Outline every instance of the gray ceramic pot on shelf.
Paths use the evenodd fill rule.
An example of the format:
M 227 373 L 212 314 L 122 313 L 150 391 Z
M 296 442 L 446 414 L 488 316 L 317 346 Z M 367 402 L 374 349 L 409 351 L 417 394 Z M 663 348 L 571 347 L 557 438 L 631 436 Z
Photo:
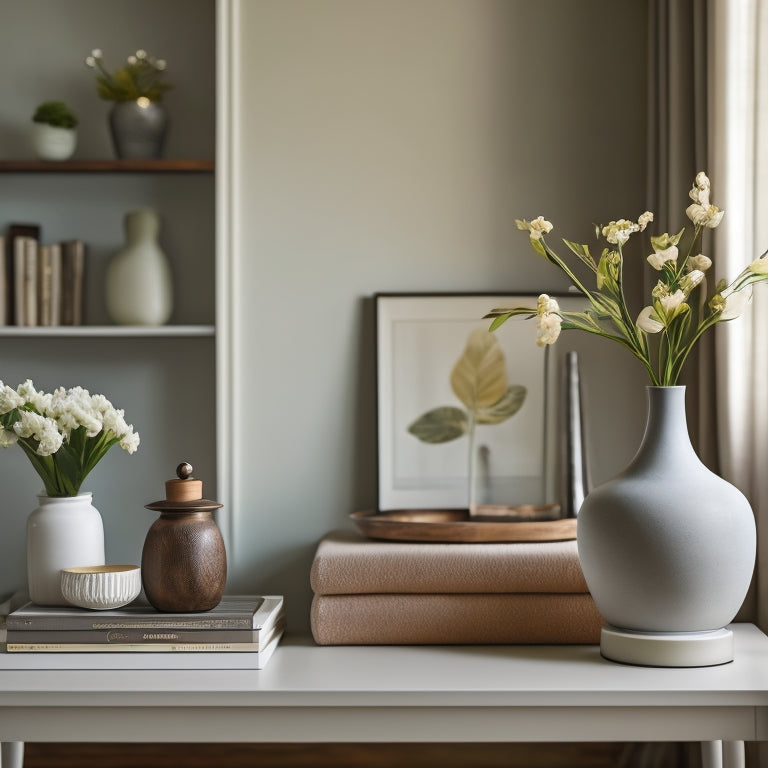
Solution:
M 166 110 L 161 103 L 151 101 L 144 96 L 134 101 L 116 101 L 109 112 L 109 125 L 114 150 L 117 157 L 121 159 L 158 159 L 162 157 L 168 122 Z

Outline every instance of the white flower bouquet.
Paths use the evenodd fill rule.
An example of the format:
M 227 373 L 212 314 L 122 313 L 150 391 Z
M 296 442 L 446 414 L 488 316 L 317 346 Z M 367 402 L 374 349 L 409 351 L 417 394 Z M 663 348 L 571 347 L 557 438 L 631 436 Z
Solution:
M 30 460 L 32 465 L 43 481 L 47 495 L 53 497 L 76 496 L 85 478 L 115 443 L 132 455 L 137 449 L 140 441 L 139 434 L 125 422 L 123 410 L 117 410 L 104 395 L 92 395 L 82 387 L 68 389 L 58 388 L 51 394 L 36 390 L 32 381 L 27 380 L 15 390 L 0 381 L 0 446 L 5 447 L 18 444 Z
M 149 55 L 144 49 L 139 49 L 132 55 L 127 57 L 125 64 L 111 73 L 106 68 L 103 61 L 103 55 L 101 49 L 94 49 L 85 60 L 86 66 L 95 70 L 98 96 L 104 100 L 117 101 L 133 101 L 145 99 L 151 102 L 160 102 L 165 92 L 174 86 L 162 80 L 166 67 L 166 60 Z
M 718 323 L 739 317 L 750 299 L 753 284 L 768 280 L 768 251 L 752 262 L 730 283 L 720 279 L 708 299 L 706 273 L 713 263 L 700 251 L 704 230 L 718 227 L 725 212 L 710 202 L 710 181 L 704 172 L 699 172 L 689 194 L 692 201 L 685 212 L 693 224 L 693 233 L 686 249 L 679 248 L 686 229 L 672 235 L 666 233 L 649 239 L 653 252 L 646 258 L 651 267 L 661 274 L 652 291 L 652 301 L 635 316 L 630 311 L 625 300 L 623 282 L 624 247 L 634 233 L 644 231 L 653 218 L 652 212 L 644 212 L 636 222 L 623 219 L 596 228 L 596 235 L 608 241 L 596 261 L 588 246 L 565 240 L 564 244 L 594 276 L 595 288 L 588 287 L 562 258 L 553 251 L 544 239 L 554 226 L 541 216 L 531 221 L 516 220 L 518 228 L 528 231 L 533 249 L 564 272 L 577 290 L 587 298 L 589 307 L 585 312 L 562 312 L 556 300 L 542 293 L 536 307 L 495 308 L 486 317 L 493 319 L 490 329 L 495 330 L 513 316 L 537 317 L 537 345 L 554 344 L 562 329 L 577 329 L 613 340 L 626 348 L 645 365 L 652 385 L 670 386 L 676 384 L 687 358 L 704 332 Z

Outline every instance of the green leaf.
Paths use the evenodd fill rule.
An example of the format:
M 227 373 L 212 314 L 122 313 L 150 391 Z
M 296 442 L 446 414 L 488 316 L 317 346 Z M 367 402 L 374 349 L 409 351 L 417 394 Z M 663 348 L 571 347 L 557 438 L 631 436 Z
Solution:
M 597 266 L 594 259 L 591 254 L 587 245 L 577 243 L 563 239 L 563 241 L 570 250 L 587 266 L 593 271 L 597 271 Z
M 492 405 L 501 399 L 508 387 L 504 356 L 496 336 L 482 326 L 470 332 L 463 353 L 457 361 L 450 375 L 450 381 L 453 391 L 460 401 L 473 413 L 479 408 Z
M 466 413 L 457 407 L 449 406 L 443 406 L 428 411 L 411 424 L 407 431 L 423 442 L 433 444 L 448 442 L 463 436 L 468 431 L 468 418 Z
M 489 331 L 493 332 L 506 322 L 512 316 L 512 312 L 506 312 L 496 316 L 489 328 Z M 494 315 L 488 315 L 485 317 L 490 317 Z
M 498 424 L 508 419 L 519 411 L 525 400 L 527 393 L 526 387 L 521 385 L 511 385 L 501 399 L 492 406 L 478 409 L 476 413 L 476 421 L 480 424 Z
M 541 239 L 531 237 L 530 240 L 532 246 L 535 251 L 545 258 L 549 260 L 549 257 L 545 249 L 540 240 Z

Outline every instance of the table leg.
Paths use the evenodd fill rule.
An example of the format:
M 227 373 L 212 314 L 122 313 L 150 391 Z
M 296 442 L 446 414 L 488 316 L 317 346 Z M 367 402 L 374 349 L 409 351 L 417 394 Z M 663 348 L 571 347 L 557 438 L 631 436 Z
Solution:
M 2 742 L 0 750 L 0 768 L 22 768 L 24 755 L 24 742 Z
M 723 768 L 723 741 L 710 741 L 701 743 L 702 768 Z
M 722 744 L 723 768 L 745 768 L 745 750 L 743 741 L 724 741 Z

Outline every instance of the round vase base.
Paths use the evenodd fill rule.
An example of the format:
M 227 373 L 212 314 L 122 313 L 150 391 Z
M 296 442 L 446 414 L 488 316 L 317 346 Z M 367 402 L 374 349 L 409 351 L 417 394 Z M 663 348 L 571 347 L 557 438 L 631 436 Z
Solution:
M 695 632 L 638 632 L 609 626 L 602 629 L 600 648 L 602 656 L 609 660 L 633 665 L 661 667 L 699 667 L 719 665 L 734 661 L 733 633 L 727 629 L 723 629 Z

